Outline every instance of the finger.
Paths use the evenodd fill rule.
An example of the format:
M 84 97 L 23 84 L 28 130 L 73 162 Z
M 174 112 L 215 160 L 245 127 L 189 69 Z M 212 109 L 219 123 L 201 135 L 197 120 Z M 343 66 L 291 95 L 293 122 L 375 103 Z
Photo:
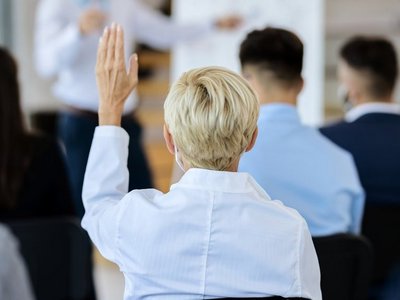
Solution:
M 116 37 L 115 56 L 115 63 L 118 67 L 126 69 L 125 68 L 125 60 L 124 41 L 124 32 L 120 25 L 118 25 L 117 28 Z
M 130 64 L 128 72 L 128 77 L 132 85 L 135 86 L 138 82 L 138 67 L 139 69 L 138 62 L 138 57 L 136 53 L 130 57 Z
M 97 62 L 96 67 L 98 68 L 102 66 L 104 66 L 106 57 L 106 47 L 108 40 L 108 28 L 106 27 L 102 36 L 100 39 L 98 47 L 97 56 Z
M 113 65 L 114 59 L 115 49 L 116 31 L 116 27 L 114 22 L 109 30 L 108 40 L 106 48 L 107 48 L 106 67 L 106 68 L 111 69 Z

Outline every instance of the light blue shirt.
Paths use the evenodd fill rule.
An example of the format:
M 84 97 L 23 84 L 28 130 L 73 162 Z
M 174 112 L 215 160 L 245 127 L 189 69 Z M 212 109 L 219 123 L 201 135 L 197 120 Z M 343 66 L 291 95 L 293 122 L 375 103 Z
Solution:
M 351 155 L 334 144 L 324 137 L 315 129 L 302 125 L 297 110 L 294 106 L 276 103 L 261 106 L 260 115 L 258 124 L 259 134 L 254 148 L 243 156 L 240 162 L 239 171 L 249 172 L 264 189 L 270 194 L 273 199 L 280 199 L 285 205 L 296 209 L 305 219 L 313 236 L 323 236 L 338 233 L 349 232 L 356 233 L 360 232 L 364 203 L 364 195 L 353 160 Z
M 205 299 L 227 297 L 256 297 L 275 295 L 287 297 L 301 297 L 317 300 L 321 300 L 319 264 L 305 220 L 294 210 L 286 207 L 279 201 L 272 201 L 262 188 L 246 173 L 223 172 L 200 169 L 190 169 L 177 184 L 173 185 L 168 193 L 164 194 L 154 189 L 128 191 L 128 175 L 127 165 L 129 136 L 122 128 L 110 126 L 100 126 L 96 130 L 89 158 L 83 189 L 83 199 L 86 211 L 82 224 L 103 256 L 118 264 L 125 277 L 125 299 L 171 299 L 176 300 Z

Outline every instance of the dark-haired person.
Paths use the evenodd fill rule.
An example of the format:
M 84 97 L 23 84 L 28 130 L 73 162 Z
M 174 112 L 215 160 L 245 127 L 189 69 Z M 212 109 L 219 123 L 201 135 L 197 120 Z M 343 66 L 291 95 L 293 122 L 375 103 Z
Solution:
M 359 233 L 364 203 L 364 196 L 351 155 L 338 147 L 324 137 L 315 129 L 302 125 L 296 108 L 298 96 L 303 87 L 302 69 L 303 63 L 303 43 L 294 33 L 282 29 L 269 27 L 251 32 L 241 44 L 240 57 L 243 74 L 258 95 L 261 106 L 258 124 L 259 131 L 258 140 L 252 152 L 244 154 L 238 169 L 252 174 L 260 185 L 271 194 L 273 198 L 281 199 L 285 205 L 296 209 L 305 219 L 313 236 L 324 236 L 344 232 Z
M 347 112 L 344 120 L 321 129 L 322 134 L 344 149 L 352 153 L 357 167 L 361 182 L 366 194 L 366 205 L 369 211 L 373 211 L 376 206 L 400 206 L 400 105 L 396 104 L 394 98 L 394 91 L 398 74 L 397 54 L 392 44 L 384 38 L 364 37 L 354 37 L 345 43 L 340 52 L 340 58 L 338 66 L 338 76 L 340 83 L 347 92 L 347 100 L 354 107 Z M 376 299 L 392 300 L 400 298 L 400 267 L 398 266 L 392 278 L 387 282 L 385 287 L 378 292 L 383 294 Z M 392 241 L 388 241 L 387 247 L 392 248 Z M 374 241 L 374 236 L 369 236 Z M 381 241 L 378 246 L 382 247 Z
M 0 169 L 0 220 L 47 217 L 70 215 L 74 214 L 62 153 L 57 142 L 45 137 L 28 133 L 24 126 L 23 115 L 21 111 L 17 66 L 15 61 L 7 50 L 0 48 Z
M 400 206 L 400 161 L 399 157 L 400 151 L 400 106 L 394 102 L 394 91 L 398 73 L 397 55 L 393 46 L 390 42 L 382 38 L 355 37 L 347 42 L 340 51 L 340 60 L 338 66 L 338 76 L 341 84 L 347 92 L 347 98 L 353 108 L 347 112 L 344 120 L 320 129 L 323 134 L 341 147 L 352 153 L 359 173 L 361 182 L 366 193 L 366 204 L 396 204 Z

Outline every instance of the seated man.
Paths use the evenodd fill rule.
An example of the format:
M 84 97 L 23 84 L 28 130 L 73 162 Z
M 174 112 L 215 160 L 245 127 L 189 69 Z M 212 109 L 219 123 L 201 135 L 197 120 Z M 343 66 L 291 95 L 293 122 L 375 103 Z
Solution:
M 303 51 L 303 44 L 296 35 L 286 30 L 274 28 L 252 31 L 241 44 L 240 57 L 243 74 L 258 95 L 261 106 L 258 124 L 259 138 L 252 152 L 244 155 L 239 166 L 240 171 L 249 172 L 273 198 L 281 199 L 285 205 L 296 209 L 306 220 L 313 236 L 323 236 L 346 232 L 359 233 L 363 211 L 364 197 L 351 155 L 330 142 L 315 129 L 302 125 L 296 108 L 298 95 L 303 87 L 302 71 Z
M 398 71 L 397 56 L 393 45 L 385 39 L 356 37 L 350 40 L 341 48 L 338 69 L 339 81 L 347 92 L 348 100 L 353 107 L 346 115 L 345 120 L 321 129 L 321 133 L 341 147 L 352 153 L 359 173 L 361 183 L 366 193 L 366 204 L 373 204 L 377 205 L 394 204 L 400 205 L 400 161 L 399 157 L 400 151 L 400 106 L 394 102 L 394 92 Z
M 97 79 L 100 97 L 99 114 L 99 125 L 95 132 L 84 181 L 83 198 L 86 211 L 82 223 L 93 241 L 105 257 L 117 263 L 125 276 L 125 299 L 207 299 L 227 297 L 259 297 L 272 295 L 321 299 L 319 267 L 314 247 L 305 221 L 297 212 L 270 198 L 247 173 L 236 173 L 241 154 L 253 147 L 257 133 L 258 102 L 252 90 L 240 76 L 224 69 L 213 67 L 192 70 L 186 73 L 173 85 L 165 103 L 165 121 L 164 134 L 167 147 L 186 171 L 182 179 L 165 194 L 154 189 L 128 191 L 129 176 L 127 166 L 129 135 L 120 127 L 122 108 L 125 100 L 137 84 L 137 57 L 132 57 L 130 70 L 127 74 L 124 66 L 123 33 L 121 28 L 113 26 L 105 31 L 99 46 L 97 66 Z
M 390 42 L 382 38 L 355 37 L 349 40 L 341 49 L 338 70 L 339 81 L 347 92 L 346 100 L 353 108 L 347 112 L 344 120 L 332 125 L 322 128 L 320 132 L 340 146 L 353 154 L 362 185 L 366 193 L 366 211 L 363 232 L 371 241 L 374 247 L 375 259 L 374 285 L 376 289 L 377 299 L 384 300 L 400 299 L 400 262 L 396 262 L 399 246 L 395 241 L 400 229 L 395 225 L 382 224 L 382 218 L 391 223 L 396 223 L 399 217 L 393 214 L 400 209 L 400 105 L 395 103 L 394 96 L 395 86 L 398 74 L 398 65 L 396 51 Z M 387 280 L 380 286 L 381 276 L 387 276 Z M 377 212 L 377 206 L 382 207 Z

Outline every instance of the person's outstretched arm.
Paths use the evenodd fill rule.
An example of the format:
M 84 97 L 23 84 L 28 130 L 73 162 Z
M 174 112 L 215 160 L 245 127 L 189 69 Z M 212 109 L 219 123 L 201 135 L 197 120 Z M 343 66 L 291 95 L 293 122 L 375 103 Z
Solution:
M 129 72 L 126 71 L 124 49 L 123 32 L 121 27 L 114 25 L 110 28 L 106 28 L 99 44 L 96 69 L 96 76 L 100 99 L 99 110 L 99 127 L 96 128 L 90 152 L 84 180 L 82 197 L 85 209 L 85 214 L 81 224 L 88 232 L 91 238 L 103 256 L 118 263 L 118 236 L 119 224 L 125 210 L 126 205 L 129 201 L 122 200 L 128 191 L 129 175 L 127 165 L 129 136 L 120 126 L 124 103 L 126 99 L 138 83 L 138 64 L 136 55 L 131 56 Z
M 103 26 L 105 15 L 100 10 L 91 8 L 82 10 L 81 15 L 76 20 L 73 3 L 69 0 L 41 0 L 38 5 L 36 16 L 34 56 L 36 68 L 39 74 L 44 77 L 50 77 L 55 75 L 66 67 L 74 63 L 85 46 L 88 37 Z
M 229 15 L 223 16 L 214 20 L 206 20 L 182 24 L 176 22 L 171 18 L 164 15 L 162 13 L 151 8 L 137 0 L 134 0 L 130 3 L 132 19 L 132 27 L 136 37 L 141 42 L 146 43 L 154 47 L 162 49 L 168 49 L 180 42 L 187 42 L 198 38 L 215 30 L 231 30 L 237 28 L 243 21 L 241 17 L 237 15 Z

